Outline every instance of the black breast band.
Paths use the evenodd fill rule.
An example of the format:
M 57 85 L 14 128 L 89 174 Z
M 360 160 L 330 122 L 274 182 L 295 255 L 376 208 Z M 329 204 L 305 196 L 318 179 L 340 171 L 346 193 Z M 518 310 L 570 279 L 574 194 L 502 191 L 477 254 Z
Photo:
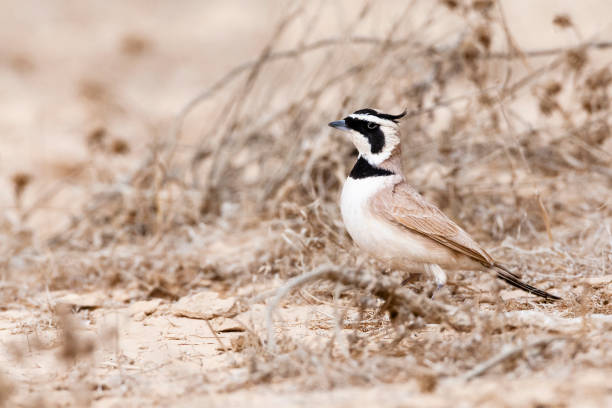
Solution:
M 367 160 L 360 156 L 351 171 L 349 177 L 356 179 L 361 179 L 370 177 L 383 176 L 393 175 L 394 173 L 388 170 L 371 165 Z

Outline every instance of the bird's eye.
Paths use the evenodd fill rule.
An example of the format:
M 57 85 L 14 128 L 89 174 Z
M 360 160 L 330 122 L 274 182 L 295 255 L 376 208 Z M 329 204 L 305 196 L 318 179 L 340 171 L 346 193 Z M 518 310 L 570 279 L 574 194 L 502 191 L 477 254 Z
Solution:
M 371 122 L 368 122 L 367 127 L 369 129 L 376 129 L 379 125 L 375 123 Z

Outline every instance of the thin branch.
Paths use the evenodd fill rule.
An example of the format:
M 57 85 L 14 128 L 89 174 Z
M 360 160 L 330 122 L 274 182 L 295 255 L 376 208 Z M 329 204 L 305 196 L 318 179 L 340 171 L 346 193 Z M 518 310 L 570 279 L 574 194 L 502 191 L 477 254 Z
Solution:
M 551 338 L 540 339 L 529 343 L 517 345 L 513 347 L 508 347 L 500 353 L 473 368 L 461 377 L 463 380 L 468 381 L 481 375 L 490 369 L 507 360 L 517 356 L 527 350 L 533 348 L 542 348 L 554 341 L 561 340 L 567 340 L 562 337 L 553 337 Z
M 358 36 L 346 39 L 337 38 L 323 39 L 300 47 L 296 49 L 273 52 L 269 53 L 264 60 L 260 58 L 240 64 L 232 69 L 212 85 L 201 92 L 188 102 L 179 112 L 175 121 L 171 134 L 173 140 L 177 138 L 180 133 L 185 117 L 199 104 L 213 96 L 216 93 L 228 85 L 241 74 L 252 69 L 255 65 L 286 59 L 290 59 L 299 57 L 311 52 L 340 44 L 355 44 L 378 45 L 385 42 L 385 40 L 371 37 L 360 37 Z M 387 42 L 392 45 L 396 45 L 404 43 L 408 41 L 407 39 Z
M 515 59 L 524 57 L 531 58 L 545 57 L 558 55 L 574 49 L 586 48 L 603 49 L 612 48 L 612 41 L 601 41 L 599 42 L 588 42 L 580 45 L 567 47 L 557 47 L 533 50 L 529 51 L 522 51 L 521 53 L 513 52 L 492 52 L 494 53 L 480 55 L 478 58 L 485 59 Z
M 209 328 L 211 332 L 219 344 L 224 353 L 227 353 L 228 350 L 224 344 L 221 340 L 216 331 L 212 326 L 209 319 L 205 319 L 205 321 Z
M 370 37 L 361 37 L 358 36 L 346 39 L 336 38 L 323 39 L 300 47 L 300 48 L 269 53 L 264 60 L 258 59 L 243 63 L 235 67 L 222 77 L 191 99 L 178 113 L 171 132 L 171 140 L 177 139 L 180 133 L 185 118 L 195 107 L 212 96 L 235 80 L 239 75 L 251 69 L 256 65 L 286 59 L 296 58 L 314 51 L 341 44 L 351 44 L 374 45 L 386 44 L 390 48 L 406 43 L 410 39 L 404 39 L 393 41 Z M 479 55 L 478 59 L 514 59 L 526 57 L 531 58 L 551 56 L 566 52 L 577 47 L 553 47 L 523 52 L 519 53 L 515 51 L 507 52 L 495 52 Z M 612 48 L 612 41 L 604 41 L 600 42 L 589 42 L 578 47 L 602 49 Z M 433 49 L 418 53 L 414 56 L 421 56 L 439 53 L 443 53 L 447 50 L 437 50 Z
M 275 290 L 266 292 L 254 298 L 250 303 L 259 302 L 269 297 L 274 296 L 267 308 L 268 351 L 273 353 L 276 347 L 274 337 L 273 314 L 281 300 L 296 288 L 318 279 L 326 279 L 343 284 L 348 287 L 364 290 L 381 299 L 385 300 L 385 310 L 389 311 L 394 321 L 404 323 L 409 325 L 414 324 L 421 318 L 429 323 L 444 323 L 461 332 L 472 326 L 470 319 L 458 312 L 457 308 L 434 301 L 423 295 L 419 295 L 404 287 L 400 287 L 400 283 L 390 277 L 365 273 L 357 270 L 345 269 L 335 265 L 325 264 L 306 274 L 290 279 L 286 284 Z
M 268 292 L 264 295 L 270 295 L 274 294 L 274 296 L 267 308 L 266 313 L 267 335 L 267 344 L 268 352 L 273 353 L 275 352 L 276 346 L 274 338 L 273 321 L 273 315 L 274 311 L 282 299 L 286 296 L 295 288 L 310 282 L 327 276 L 337 270 L 335 266 L 327 264 L 320 266 L 311 272 L 291 279 L 284 285 L 272 293 Z M 252 302 L 263 300 L 261 294 Z
M 515 40 L 510 31 L 501 2 L 497 2 L 497 4 L 501 20 L 501 24 L 504 31 L 508 48 L 510 52 L 520 58 L 525 66 L 530 69 L 529 65 L 527 61 L 525 53 L 518 47 Z

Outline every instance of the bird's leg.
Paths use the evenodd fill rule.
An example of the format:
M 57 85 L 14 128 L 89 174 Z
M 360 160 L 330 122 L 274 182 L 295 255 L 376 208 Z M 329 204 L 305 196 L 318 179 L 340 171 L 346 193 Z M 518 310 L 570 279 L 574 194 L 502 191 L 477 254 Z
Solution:
M 447 280 L 447 276 L 445 272 L 439 265 L 435 264 L 425 264 L 425 270 L 433 276 L 436 283 L 436 289 L 432 295 L 432 299 L 437 292 L 446 284 Z
M 417 274 L 409 272 L 408 273 L 406 277 L 406 278 L 403 279 L 400 286 L 401 287 L 405 286 L 406 284 L 417 279 L 417 277 L 422 275 L 422 271 L 418 273 Z

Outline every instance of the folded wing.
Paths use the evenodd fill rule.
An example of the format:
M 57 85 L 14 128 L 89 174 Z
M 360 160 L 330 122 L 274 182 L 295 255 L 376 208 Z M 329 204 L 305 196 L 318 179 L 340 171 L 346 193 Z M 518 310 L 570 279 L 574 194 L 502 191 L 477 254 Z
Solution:
M 434 205 L 426 201 L 419 193 L 406 183 L 402 182 L 376 196 L 372 204 L 374 212 L 393 223 L 429 238 L 438 243 L 467 256 L 479 262 L 485 266 L 494 267 L 494 259 L 472 239 L 466 232 Z
M 372 206 L 375 213 L 389 221 L 401 227 L 422 235 L 444 246 L 467 256 L 489 268 L 496 269 L 498 278 L 515 287 L 544 298 L 556 300 L 560 298 L 521 281 L 519 276 L 511 272 L 504 266 L 495 262 L 493 258 L 459 226 L 434 205 L 426 201 L 419 193 L 406 183 L 402 182 L 379 194 L 373 199 Z

